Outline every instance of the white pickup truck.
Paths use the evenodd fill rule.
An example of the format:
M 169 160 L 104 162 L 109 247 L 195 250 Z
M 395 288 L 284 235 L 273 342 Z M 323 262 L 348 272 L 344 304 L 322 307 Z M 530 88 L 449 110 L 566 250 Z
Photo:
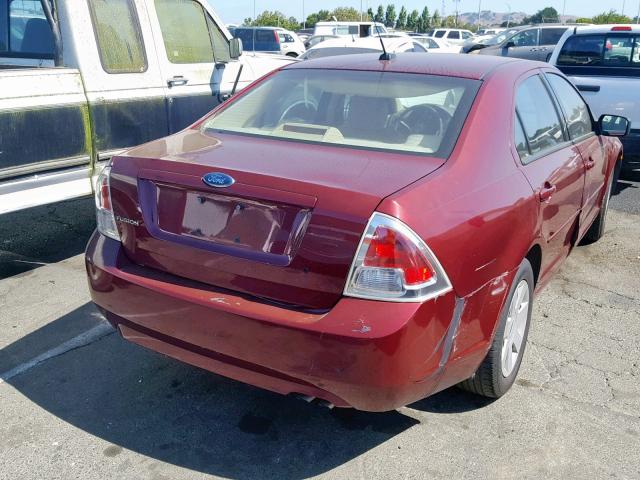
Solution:
M 608 113 L 626 117 L 631 124 L 629 135 L 621 138 L 624 149 L 623 169 L 628 171 L 640 168 L 640 25 L 598 25 L 594 26 L 581 26 L 568 29 L 559 41 L 549 61 L 567 75 L 581 93 L 596 117 Z
M 185 128 L 229 96 L 265 74 L 294 60 L 281 56 L 242 53 L 242 43 L 232 37 L 206 0 L 0 0 L 0 214 L 91 194 L 93 189 L 92 179 L 110 157 L 126 148 L 165 136 Z

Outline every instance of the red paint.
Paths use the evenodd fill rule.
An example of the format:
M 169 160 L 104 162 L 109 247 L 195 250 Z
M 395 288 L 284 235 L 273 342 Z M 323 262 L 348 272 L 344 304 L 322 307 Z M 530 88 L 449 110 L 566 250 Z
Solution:
M 139 147 L 113 160 L 110 195 L 116 214 L 141 224 L 118 223 L 122 244 L 95 234 L 88 246 L 86 257 L 92 298 L 129 340 L 220 374 L 279 392 L 317 396 L 338 405 L 368 410 L 389 410 L 416 400 L 470 377 L 486 354 L 515 270 L 532 247 L 542 249 L 542 264 L 537 290 L 543 287 L 599 212 L 605 183 L 621 151 L 619 140 L 595 137 L 567 147 L 523 167 L 512 141 L 515 86 L 529 76 L 550 69 L 542 64 L 493 57 L 401 55 L 391 62 L 380 62 L 372 56 L 338 57 L 286 67 L 381 70 L 478 78 L 484 80 L 451 157 L 446 160 L 409 154 L 379 152 L 234 135 L 205 135 L 195 128 Z M 401 219 L 428 243 L 452 282 L 453 291 L 422 304 L 379 302 L 342 297 L 343 286 L 366 223 L 375 210 Z M 399 255 L 410 256 L 401 240 L 381 235 L 373 247 L 390 263 Z M 206 187 L 200 178 L 213 170 L 234 176 L 236 184 L 220 191 Z M 430 267 L 413 258 L 417 283 L 430 274 Z M 451 328 L 456 301 L 465 303 L 457 330 Z M 204 205 L 218 214 L 199 224 Z M 252 221 L 234 224 L 236 212 Z M 217 229 L 214 222 L 224 216 L 226 229 Z

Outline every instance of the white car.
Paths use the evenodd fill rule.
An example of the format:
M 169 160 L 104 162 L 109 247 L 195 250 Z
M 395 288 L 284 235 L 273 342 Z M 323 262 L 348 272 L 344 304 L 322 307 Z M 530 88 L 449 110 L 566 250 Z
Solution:
M 631 170 L 640 168 L 640 25 L 598 25 L 596 26 L 580 26 L 568 29 L 558 42 L 549 60 L 554 65 L 570 78 L 587 102 L 596 119 L 606 113 L 626 117 L 631 123 L 629 135 L 621 138 L 624 150 L 623 170 Z
M 296 33 L 286 30 L 278 28 L 277 30 L 279 35 L 281 52 L 283 54 L 292 57 L 297 57 L 301 55 L 306 52 L 306 48 L 304 42 L 300 39 Z
M 435 29 L 432 35 L 433 38 L 440 38 L 445 40 L 451 44 L 462 46 L 465 41 L 474 37 L 474 35 L 471 31 L 462 29 Z
M 310 49 L 303 55 L 300 58 L 304 60 L 332 56 L 353 54 L 382 52 L 382 47 L 381 42 L 384 42 L 385 49 L 389 53 L 416 52 L 419 53 L 427 53 L 427 49 L 420 43 L 410 37 L 398 38 L 389 38 L 369 37 L 367 38 L 347 37 L 327 40 Z
M 313 35 L 328 35 L 365 37 L 389 33 L 384 24 L 377 22 L 350 22 L 346 21 L 342 22 L 336 21 L 316 22 Z
M 424 36 L 415 36 L 411 38 L 420 43 L 427 49 L 429 53 L 461 53 L 461 47 L 458 45 L 453 45 L 446 41 L 440 38 L 436 38 Z

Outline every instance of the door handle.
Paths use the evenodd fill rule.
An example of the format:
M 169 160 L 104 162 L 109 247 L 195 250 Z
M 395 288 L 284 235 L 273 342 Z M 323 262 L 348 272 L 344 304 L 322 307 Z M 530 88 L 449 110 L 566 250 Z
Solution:
M 174 76 L 171 78 L 167 79 L 167 84 L 170 88 L 176 86 L 186 85 L 188 83 L 188 79 L 187 79 L 183 76 Z
M 596 164 L 594 160 L 590 157 L 585 163 L 585 169 L 588 170 L 589 170 L 595 167 Z
M 556 192 L 557 188 L 556 186 L 549 183 L 550 182 L 545 182 L 544 186 L 540 189 L 539 194 L 539 198 L 541 202 L 543 202 L 549 200 L 553 195 Z

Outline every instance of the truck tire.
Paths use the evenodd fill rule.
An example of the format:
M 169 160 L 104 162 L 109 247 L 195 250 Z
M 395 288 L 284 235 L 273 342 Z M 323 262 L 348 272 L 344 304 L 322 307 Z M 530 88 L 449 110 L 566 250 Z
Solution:
M 484 397 L 493 398 L 498 398 L 505 394 L 512 386 L 518 373 L 524 353 L 530 324 L 533 301 L 534 282 L 534 275 L 530 262 L 525 258 L 520 265 L 513 281 L 502 311 L 492 344 L 485 358 L 472 377 L 458 384 L 460 388 Z

